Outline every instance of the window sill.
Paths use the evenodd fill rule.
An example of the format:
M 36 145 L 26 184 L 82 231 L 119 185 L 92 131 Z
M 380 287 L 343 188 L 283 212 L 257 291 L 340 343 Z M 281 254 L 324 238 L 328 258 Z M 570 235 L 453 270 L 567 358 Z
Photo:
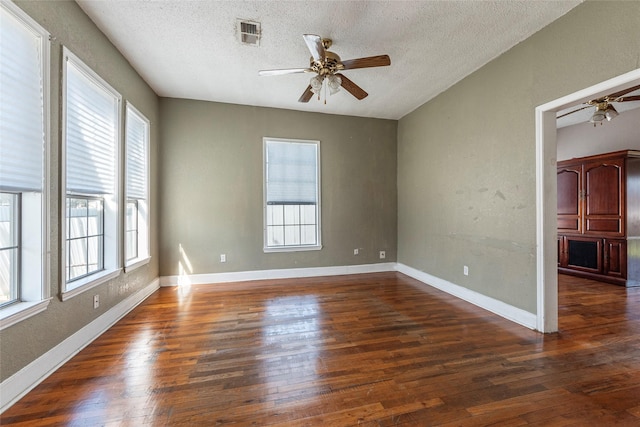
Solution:
M 44 311 L 48 306 L 51 298 L 34 302 L 19 302 L 6 307 L 0 310 L 0 331 Z
M 130 261 L 130 263 L 126 265 L 124 269 L 125 273 L 131 272 L 132 271 L 140 267 L 149 263 L 151 259 L 151 257 L 147 257 L 145 258 L 138 258 Z
M 322 245 L 310 245 L 308 246 L 301 246 L 279 247 L 264 247 L 263 249 L 264 253 L 290 252 L 311 251 L 316 251 L 322 249 Z
M 74 288 L 68 289 L 61 293 L 61 298 L 63 302 L 101 284 L 119 276 L 122 270 L 120 267 L 116 269 L 106 270 L 93 274 L 90 276 L 71 283 Z

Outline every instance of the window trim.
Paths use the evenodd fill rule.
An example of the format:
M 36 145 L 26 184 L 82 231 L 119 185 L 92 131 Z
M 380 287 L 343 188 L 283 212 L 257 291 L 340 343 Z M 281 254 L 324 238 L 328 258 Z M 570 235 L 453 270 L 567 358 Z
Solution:
M 129 260 L 126 259 L 126 246 L 127 242 L 126 238 L 126 217 L 123 221 L 123 243 L 125 246 L 123 250 L 124 268 L 124 272 L 130 272 L 141 266 L 148 264 L 151 258 L 150 235 L 151 235 L 150 224 L 150 171 L 151 167 L 150 156 L 150 148 L 151 126 L 149 119 L 143 114 L 131 103 L 127 101 L 125 107 L 125 124 L 124 128 L 125 140 L 125 147 L 124 152 L 126 157 L 128 148 L 127 131 L 128 122 L 127 119 L 128 112 L 130 111 L 145 123 L 145 134 L 146 174 L 145 178 L 146 182 L 146 199 L 140 199 L 130 198 L 127 193 L 128 175 L 128 170 L 125 156 L 124 169 L 124 195 L 123 210 L 125 218 L 126 216 L 126 207 L 130 200 L 135 200 L 137 203 L 137 212 L 138 256 Z M 142 204 L 142 209 L 146 211 L 144 215 L 140 213 Z M 144 247 L 139 244 L 144 243 Z M 140 223 L 144 223 L 142 227 Z
M 65 301 L 105 282 L 119 276 L 122 271 L 121 252 L 122 217 L 121 212 L 121 193 L 122 151 L 121 147 L 122 137 L 122 95 L 65 46 L 63 46 L 62 67 L 61 146 L 61 192 L 63 196 L 60 206 L 61 223 L 60 262 L 61 269 L 60 294 L 61 301 Z M 114 193 L 111 198 L 104 197 L 104 216 L 103 220 L 104 234 L 103 269 L 83 278 L 68 282 L 65 275 L 67 259 L 66 253 L 67 233 L 66 198 L 83 194 L 67 193 L 67 81 L 68 77 L 67 66 L 70 61 L 84 76 L 114 96 L 116 103 L 114 148 L 115 152 Z
M 42 188 L 40 195 L 40 281 L 39 286 L 32 284 L 26 292 L 24 283 L 20 283 L 20 301 L 0 308 L 0 331 L 46 310 L 51 300 L 50 293 L 50 240 L 49 236 L 50 226 L 50 199 L 49 194 L 51 143 L 51 128 L 50 105 L 51 100 L 50 51 L 50 33 L 13 2 L 2 1 L 0 6 L 24 24 L 35 36 L 40 38 L 40 70 L 42 79 L 43 129 L 43 160 L 42 171 L 43 175 Z M 24 256 L 20 258 L 24 261 Z
M 263 253 L 270 253 L 295 252 L 313 251 L 317 251 L 322 249 L 321 195 L 321 161 L 320 140 L 310 140 L 286 138 L 263 137 L 263 238 Z M 315 245 L 280 246 L 276 247 L 271 247 L 267 246 L 268 237 L 267 224 L 267 145 L 270 141 L 274 142 L 287 143 L 316 144 L 316 161 L 317 171 L 316 176 L 317 194 L 316 213 L 317 241 Z

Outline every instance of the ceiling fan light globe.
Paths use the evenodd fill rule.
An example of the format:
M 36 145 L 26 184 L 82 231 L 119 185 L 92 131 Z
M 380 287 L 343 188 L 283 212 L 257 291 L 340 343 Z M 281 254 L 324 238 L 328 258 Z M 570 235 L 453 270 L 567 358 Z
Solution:
M 328 86 L 330 90 L 330 94 L 332 95 L 340 91 L 340 87 L 342 82 L 342 79 L 338 76 L 332 75 L 328 77 Z
M 594 123 L 601 122 L 606 119 L 606 115 L 604 111 L 600 110 L 596 110 L 593 115 L 589 121 L 590 123 Z
M 317 94 L 321 92 L 323 79 L 319 76 L 317 75 L 313 77 L 312 77 L 310 81 L 311 88 L 312 92 Z
M 609 105 L 606 110 L 605 112 L 605 116 L 607 120 L 607 121 L 611 121 L 611 120 L 619 115 L 619 114 L 616 110 L 612 105 Z

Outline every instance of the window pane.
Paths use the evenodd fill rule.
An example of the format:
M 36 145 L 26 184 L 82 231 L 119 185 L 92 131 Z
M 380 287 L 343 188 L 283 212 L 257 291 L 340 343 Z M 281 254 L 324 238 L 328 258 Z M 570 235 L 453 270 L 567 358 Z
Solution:
M 288 225 L 300 224 L 300 205 L 284 205 L 284 223 Z
M 134 259 L 138 257 L 137 233 L 136 231 L 126 231 L 126 245 L 125 252 L 127 261 L 128 260 Z
M 5 193 L 0 193 L 0 305 L 15 301 L 19 298 L 18 285 L 18 265 L 19 261 L 18 256 L 19 252 L 18 241 L 18 215 L 19 197 L 17 194 Z
M 316 224 L 316 205 L 301 205 L 301 214 L 300 223 L 309 225 Z
M 69 222 L 68 233 L 69 238 L 85 237 L 87 234 L 87 200 L 83 199 L 67 198 Z
M 267 225 L 284 225 L 284 209 L 283 205 L 267 205 Z
M 89 237 L 87 240 L 87 264 L 88 273 L 92 273 L 101 270 L 101 265 L 102 239 L 101 235 L 96 237 Z
M 300 226 L 285 226 L 284 229 L 285 241 L 285 245 L 289 246 L 294 245 L 300 245 Z
M 87 268 L 87 240 L 83 238 L 68 241 L 68 280 L 72 280 L 84 276 L 88 273 Z
M 17 223 L 18 219 L 18 215 L 17 211 L 18 207 L 18 195 L 10 193 L 0 193 L 0 248 L 5 248 L 17 246 L 18 242 Z
M 301 227 L 301 240 L 300 244 L 305 245 L 315 245 L 317 242 L 316 233 L 316 229 L 315 225 L 306 225 Z
M 280 246 L 284 245 L 284 230 L 282 226 L 268 226 L 267 229 L 267 242 L 268 246 Z
M 18 256 L 18 248 L 13 249 L 8 249 L 0 250 L 0 305 L 17 300 L 18 296 L 18 276 L 17 272 Z
M 89 200 L 88 203 L 88 236 L 94 236 L 103 234 L 102 229 L 103 229 L 102 224 L 102 200 Z

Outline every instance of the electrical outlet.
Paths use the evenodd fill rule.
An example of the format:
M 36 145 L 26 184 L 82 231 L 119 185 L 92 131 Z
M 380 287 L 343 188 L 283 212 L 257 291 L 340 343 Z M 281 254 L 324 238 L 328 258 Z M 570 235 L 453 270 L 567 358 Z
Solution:
M 355 255 L 359 255 L 359 250 L 357 247 L 355 250 L 354 248 L 353 254 Z
M 468 266 L 465 265 L 463 268 L 463 272 L 465 276 L 468 276 L 469 274 L 469 270 Z
M 384 251 L 380 251 L 379 254 L 379 258 L 381 259 L 385 259 L 386 257 L 386 252 Z
M 100 303 L 99 299 L 99 295 L 94 295 L 93 300 L 93 308 L 96 309 L 98 308 Z
M 226 254 L 221 254 L 220 257 L 220 261 L 221 263 L 225 263 L 226 261 Z

